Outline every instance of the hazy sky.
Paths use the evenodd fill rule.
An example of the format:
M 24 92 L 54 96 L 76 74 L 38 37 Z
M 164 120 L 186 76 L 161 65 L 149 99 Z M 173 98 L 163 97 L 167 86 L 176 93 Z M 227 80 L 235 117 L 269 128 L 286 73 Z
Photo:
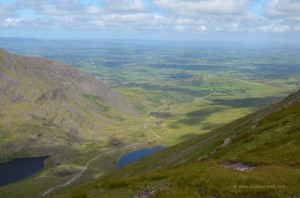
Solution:
M 0 36 L 15 37 L 54 38 L 72 39 L 77 38 L 91 39 L 96 38 L 115 38 L 120 39 L 124 38 L 153 39 L 182 40 L 212 40 L 221 41 L 225 40 L 234 41 L 263 41 L 300 42 L 300 0 L 0 0 Z

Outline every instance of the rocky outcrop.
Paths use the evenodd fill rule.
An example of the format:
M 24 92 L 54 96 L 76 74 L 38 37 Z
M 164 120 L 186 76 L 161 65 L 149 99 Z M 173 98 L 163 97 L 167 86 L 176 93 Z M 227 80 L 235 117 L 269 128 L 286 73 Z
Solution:
M 55 89 L 53 89 L 42 94 L 37 100 L 38 101 L 55 100 L 62 100 L 67 99 L 66 95 L 63 90 L 64 89 L 57 88 Z
M 154 196 L 154 195 L 156 191 L 157 190 L 146 190 L 148 191 L 143 191 L 143 192 L 133 197 L 134 198 L 149 198 L 153 196 Z

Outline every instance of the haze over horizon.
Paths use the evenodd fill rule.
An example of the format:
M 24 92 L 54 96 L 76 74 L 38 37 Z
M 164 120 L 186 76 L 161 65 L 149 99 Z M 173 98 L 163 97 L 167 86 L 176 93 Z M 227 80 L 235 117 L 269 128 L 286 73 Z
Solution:
M 133 39 L 156 40 L 168 40 L 231 41 L 260 42 L 300 43 L 300 1 L 290 0 L 180 0 L 59 0 L 42 0 L 38 1 L 32 0 L 0 0 L 0 37 L 9 37 L 55 39 Z

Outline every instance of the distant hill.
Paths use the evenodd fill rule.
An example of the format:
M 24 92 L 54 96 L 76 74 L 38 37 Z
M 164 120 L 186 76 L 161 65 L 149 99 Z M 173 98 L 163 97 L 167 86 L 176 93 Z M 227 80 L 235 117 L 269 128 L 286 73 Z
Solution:
M 300 90 L 276 104 L 239 119 L 213 131 L 199 136 L 199 137 L 164 150 L 145 159 L 136 162 L 112 173 L 101 179 L 96 180 L 86 185 L 74 189 L 67 193 L 58 195 L 61 197 L 95 197 L 99 196 L 104 197 L 172 197 L 176 198 L 189 197 L 300 197 L 300 170 Z
M 88 140 L 93 140 L 100 137 L 108 141 L 113 138 L 109 129 L 110 125 L 117 125 L 128 118 L 138 115 L 130 102 L 112 90 L 102 82 L 83 73 L 66 64 L 37 58 L 19 56 L 10 54 L 0 49 L 0 151 L 0 161 L 10 159 L 15 157 L 43 155 L 47 155 L 63 151 L 70 150 Z

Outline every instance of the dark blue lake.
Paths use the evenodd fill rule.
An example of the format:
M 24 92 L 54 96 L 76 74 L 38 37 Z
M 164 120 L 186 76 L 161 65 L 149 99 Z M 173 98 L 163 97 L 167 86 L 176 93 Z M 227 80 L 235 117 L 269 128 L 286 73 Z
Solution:
M 37 172 L 43 169 L 44 167 L 44 160 L 49 157 L 47 156 L 43 156 L 45 157 L 22 158 L 18 158 L 7 162 L 1 163 L 0 164 L 0 186 L 15 182 L 22 179 L 32 175 Z
M 166 147 L 160 146 L 152 148 L 147 148 L 134 151 L 128 153 L 121 156 L 121 157 L 116 165 L 116 168 L 120 168 L 124 166 L 134 162 L 138 160 L 146 157 L 154 153 L 164 149 Z

